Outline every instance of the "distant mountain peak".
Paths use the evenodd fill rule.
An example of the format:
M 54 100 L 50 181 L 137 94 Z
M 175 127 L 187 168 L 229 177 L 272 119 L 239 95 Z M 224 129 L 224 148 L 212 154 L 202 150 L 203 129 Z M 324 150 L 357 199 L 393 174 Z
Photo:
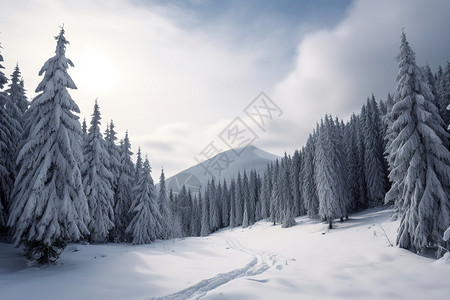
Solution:
M 274 161 L 280 157 L 253 146 L 254 145 L 250 145 L 244 148 L 231 149 L 224 151 L 189 168 L 167 179 L 167 184 L 168 190 L 172 189 L 175 192 L 179 192 L 184 184 L 187 188 L 194 192 L 206 187 L 207 183 L 213 179 L 217 183 L 225 180 L 229 183 L 230 179 L 237 177 L 238 172 L 254 170 L 261 174 L 266 169 L 267 164 Z

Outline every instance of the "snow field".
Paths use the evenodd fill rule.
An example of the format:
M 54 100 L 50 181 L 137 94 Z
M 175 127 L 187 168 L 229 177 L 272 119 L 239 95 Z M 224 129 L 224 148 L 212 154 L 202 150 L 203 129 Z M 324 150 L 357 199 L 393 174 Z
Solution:
M 450 277 L 450 262 L 419 256 L 405 250 L 390 246 L 382 228 L 393 243 L 399 222 L 390 221 L 392 210 L 372 209 L 350 216 L 350 220 L 343 223 L 336 222 L 336 229 L 328 230 L 326 225 L 304 217 L 296 218 L 297 226 L 285 229 L 262 220 L 249 228 L 224 229 L 207 237 L 196 237 L 166 241 L 158 241 L 149 245 L 136 246 L 120 244 L 94 245 L 74 244 L 67 246 L 57 266 L 34 268 L 27 268 L 19 250 L 4 244 L 0 244 L 0 287 L 2 291 L 2 299 L 24 299 L 32 297 L 36 299 L 425 299 L 448 299 L 450 292 L 448 281 Z

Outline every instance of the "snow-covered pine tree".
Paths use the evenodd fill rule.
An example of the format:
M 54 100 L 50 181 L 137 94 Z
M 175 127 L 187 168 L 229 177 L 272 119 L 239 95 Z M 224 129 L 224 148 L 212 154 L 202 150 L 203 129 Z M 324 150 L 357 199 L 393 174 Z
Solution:
M 238 172 L 238 174 L 236 182 L 235 194 L 234 199 L 235 197 L 235 216 L 236 226 L 238 226 L 242 225 L 244 210 L 244 204 L 243 189 L 242 178 L 240 172 Z
M 364 138 L 364 148 L 365 152 L 364 157 L 364 167 L 366 183 L 366 189 L 369 207 L 375 207 L 383 204 L 384 196 L 386 192 L 386 173 L 384 161 L 384 154 L 380 112 L 374 96 L 373 94 L 372 97 L 367 99 L 366 112 L 363 126 Z
M 363 130 L 365 122 L 366 116 L 366 107 L 364 104 L 360 114 L 357 118 L 358 123 L 357 125 L 357 137 L 356 144 L 357 142 L 358 164 L 359 169 L 358 174 L 359 198 L 356 206 L 357 210 L 365 209 L 368 207 L 367 190 L 367 184 L 365 176 L 365 141 L 364 143 L 365 138 Z
M 120 175 L 121 160 L 120 153 L 120 149 L 118 145 L 116 145 L 117 138 L 117 134 L 115 130 L 115 126 L 112 120 L 111 120 L 106 129 L 105 132 L 106 149 L 109 155 L 110 160 L 109 161 L 109 169 L 112 173 L 113 177 L 111 184 L 113 189 L 114 195 L 117 194 L 118 182 Z
M 338 150 L 339 146 L 336 139 L 336 133 L 334 129 L 333 121 L 326 114 L 324 122 L 322 120 L 318 133 L 318 139 L 316 144 L 315 165 L 315 174 L 317 185 L 319 204 L 319 215 L 321 219 L 327 221 L 331 230 L 334 219 L 347 215 L 345 204 L 345 184 L 343 180 L 342 167 L 342 160 L 340 159 Z
M 84 161 L 81 170 L 84 190 L 88 203 L 91 220 L 88 226 L 90 233 L 90 240 L 97 243 L 106 242 L 109 232 L 114 226 L 113 219 L 114 221 L 114 194 L 112 186 L 113 179 L 113 175 L 110 169 L 110 157 L 107 151 L 107 145 L 100 131 L 101 115 L 97 99 L 94 105 L 94 110 L 88 131 L 84 141 L 83 151 Z
M 305 146 L 303 150 L 303 177 L 302 192 L 305 204 L 305 208 L 309 217 L 312 218 L 317 218 L 319 211 L 319 203 L 317 191 L 317 185 L 315 179 L 315 158 L 314 160 L 315 153 L 317 134 L 316 130 L 314 134 L 310 134 L 308 138 Z
M 242 227 L 245 228 L 253 224 L 250 224 L 250 218 L 249 216 L 251 208 L 250 205 L 250 191 L 249 182 L 248 178 L 246 174 L 246 170 L 245 169 L 243 174 L 242 181 L 242 190 L 244 209 L 243 207 Z
M 446 67 L 442 74 L 438 83 L 437 91 L 438 97 L 437 101 L 438 106 L 437 107 L 444 122 L 444 124 L 450 123 L 450 113 L 447 109 L 447 106 L 450 105 L 450 62 L 448 62 Z
M 210 201 L 209 188 L 209 183 L 208 181 L 208 185 L 205 191 L 205 195 L 203 199 L 199 199 L 201 200 L 202 211 L 201 220 L 201 230 L 200 235 L 202 236 L 206 236 L 210 234 L 211 233 L 210 224 L 209 219 L 210 221 L 209 212 L 209 205 Z
M 193 195 L 192 200 L 191 220 L 190 229 L 190 236 L 200 236 L 201 228 L 201 208 L 197 195 Z M 192 194 L 191 190 L 189 190 L 189 194 Z
M 177 207 L 176 202 L 177 204 L 177 196 L 175 195 L 174 194 L 172 189 L 170 189 L 169 194 L 169 203 L 171 204 L 170 208 L 171 232 L 171 238 L 181 238 L 183 235 L 183 230 L 181 217 L 176 208 Z
M 219 217 L 220 213 L 218 207 L 218 202 L 216 188 L 214 178 L 212 178 L 211 181 L 208 186 L 209 194 L 209 225 L 212 233 L 219 229 L 220 221 Z
M 81 128 L 78 115 L 79 109 L 68 92 L 68 88 L 77 89 L 67 71 L 69 66 L 73 67 L 73 63 L 65 55 L 67 41 L 62 27 L 59 34 L 55 38 L 57 42 L 55 56 L 49 59 L 40 70 L 39 75 L 45 74 L 43 79 L 36 89 L 37 95 L 33 100 L 29 109 L 25 130 L 28 134 L 18 156 L 19 169 L 13 193 L 13 201 L 8 225 L 12 227 L 15 245 L 25 245 L 25 256 L 33 263 L 52 263 L 57 259 L 64 248 L 66 241 L 78 240 L 89 233 L 87 227 L 90 220 L 88 207 L 81 180 L 80 168 L 83 158 L 81 147 Z
M 227 183 L 225 179 L 224 179 L 222 187 L 222 192 L 221 201 L 220 201 L 222 206 L 221 210 L 222 214 L 222 227 L 227 227 L 229 226 L 230 216 L 230 194 L 229 192 Z
M 130 151 L 131 147 L 130 141 L 128 136 L 128 132 L 126 132 L 125 137 L 120 144 L 120 173 L 118 181 L 117 192 L 115 193 L 114 218 L 115 227 L 114 230 L 114 240 L 120 242 L 127 241 L 127 237 L 125 231 L 131 220 L 129 213 L 130 208 L 133 198 L 132 190 L 134 185 L 135 168 L 131 158 L 132 152 Z
M 421 70 L 416 64 L 415 55 L 406 38 L 406 34 L 402 31 L 400 51 L 397 57 L 399 70 L 394 98 L 395 103 L 392 109 L 393 123 L 389 136 L 390 140 L 388 146 L 387 152 L 389 156 L 390 170 L 389 178 L 393 184 L 386 196 L 386 202 L 396 200 L 401 216 L 401 220 L 397 237 L 397 244 L 402 248 L 411 249 L 412 251 L 423 252 L 426 248 L 436 246 L 441 243 L 444 232 L 450 225 L 450 153 L 448 149 L 448 134 L 445 130 L 442 118 L 431 100 L 433 96 L 428 85 L 423 78 Z
M 301 179 L 300 181 L 301 174 L 300 174 L 302 162 L 300 152 L 301 151 L 295 150 L 294 154 L 292 158 L 291 171 L 292 181 L 291 179 L 292 186 L 292 190 L 294 199 L 293 216 L 297 216 L 305 214 L 303 202 L 301 195 Z
M 361 175 L 359 173 L 360 169 L 359 164 L 358 145 L 357 147 L 358 137 L 357 133 L 358 129 L 358 121 L 356 116 L 353 113 L 349 122 L 346 126 L 344 134 L 344 143 L 346 148 L 348 177 L 348 184 L 349 204 L 348 209 L 350 212 L 356 210 L 358 201 L 360 198 L 359 176 Z
M 249 220 L 249 225 L 253 225 L 255 223 L 256 219 L 256 206 L 259 201 L 259 196 L 258 179 L 257 174 L 255 170 L 251 170 L 253 171 L 250 171 L 249 184 L 249 204 L 248 208 L 249 208 L 248 214 Z
M 294 213 L 293 210 L 295 206 L 294 202 L 294 198 L 292 193 L 291 174 L 291 166 L 290 168 L 291 163 L 285 151 L 284 159 L 283 157 L 282 162 L 282 173 L 280 177 L 281 180 L 280 183 L 282 186 L 281 194 L 282 192 L 282 201 L 281 205 L 282 209 L 282 227 L 287 228 L 291 227 L 295 225 Z
M 25 90 L 23 85 L 23 81 L 21 77 L 21 72 L 17 63 L 14 71 L 11 76 L 11 82 L 8 89 L 6 91 L 8 94 L 8 100 L 7 107 L 10 111 L 10 115 L 14 117 L 21 125 L 22 129 L 24 124 L 23 116 L 28 108 L 29 106 L 29 102 L 25 94 Z
M 135 169 L 134 179 L 136 183 L 139 181 L 139 177 L 142 173 L 143 163 L 141 152 L 141 148 L 139 147 L 138 146 L 138 151 L 136 156 L 136 160 Z
M 270 199 L 272 191 L 272 181 L 270 180 L 271 176 L 271 171 L 270 164 L 268 164 L 267 167 L 266 171 L 264 172 L 261 191 L 261 216 L 264 220 L 265 219 L 269 218 L 270 214 L 269 215 L 270 207 Z
M 87 134 L 87 127 L 86 120 L 84 117 L 82 124 L 82 134 L 84 138 Z
M 169 206 L 165 178 L 164 170 L 165 169 L 161 168 L 161 173 L 159 183 L 159 187 L 158 202 L 159 210 L 161 214 L 162 220 L 162 233 L 161 238 L 164 239 L 169 239 L 171 236 L 171 225 L 170 227 L 171 221 L 170 219 L 171 213 L 169 210 Z
M 236 216 L 235 218 L 236 210 L 236 203 L 235 199 L 236 191 L 236 182 L 234 178 L 231 179 L 230 188 L 230 214 L 229 212 L 230 217 L 229 226 L 232 228 L 236 227 Z
M 162 229 L 161 220 L 162 218 L 158 207 L 156 190 L 151 175 L 151 169 L 147 156 L 140 171 L 139 180 L 133 189 L 133 193 L 135 197 L 131 206 L 130 213 L 133 217 L 130 223 L 126 229 L 126 232 L 131 235 L 133 244 L 147 244 L 152 242 L 160 236 L 161 236 Z
M 272 191 L 270 199 L 269 214 L 269 220 L 275 225 L 281 221 L 281 191 L 282 187 L 280 185 L 280 181 L 281 174 L 279 161 L 277 158 L 274 165 L 272 175 Z
M 2 91 L 1 90 L 7 82 L 7 78 L 1 70 L 4 68 L 1 64 L 3 60 L 1 53 L 0 54 L 0 231 L 6 231 L 6 226 L 11 204 L 11 199 L 10 199 L 13 188 L 16 175 L 16 163 L 17 149 L 22 131 L 22 125 L 18 120 L 19 113 L 17 107 L 10 101 L 7 93 Z

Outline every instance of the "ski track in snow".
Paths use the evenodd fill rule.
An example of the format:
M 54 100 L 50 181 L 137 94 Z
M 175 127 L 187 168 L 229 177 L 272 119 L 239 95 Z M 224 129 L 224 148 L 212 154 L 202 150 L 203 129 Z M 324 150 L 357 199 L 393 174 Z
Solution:
M 227 237 L 222 239 L 224 239 L 229 248 L 248 254 L 252 255 L 253 259 L 248 264 L 241 268 L 235 269 L 226 273 L 220 273 L 213 277 L 208 279 L 205 279 L 189 287 L 175 293 L 161 297 L 149 298 L 149 300 L 190 299 L 200 299 L 205 296 L 208 292 L 213 290 L 220 286 L 238 278 L 259 275 L 274 267 L 279 270 L 282 269 L 282 265 L 278 263 L 277 256 L 278 255 L 267 252 L 258 250 L 254 250 L 244 247 L 238 239 Z

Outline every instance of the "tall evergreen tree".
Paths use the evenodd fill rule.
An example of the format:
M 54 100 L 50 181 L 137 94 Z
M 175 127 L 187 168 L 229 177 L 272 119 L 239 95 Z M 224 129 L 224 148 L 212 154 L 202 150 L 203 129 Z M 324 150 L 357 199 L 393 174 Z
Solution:
M 117 189 L 115 194 L 114 217 L 115 215 L 114 224 L 115 222 L 114 239 L 117 241 L 126 241 L 127 237 L 125 231 L 131 220 L 129 213 L 130 208 L 133 198 L 132 190 L 134 185 L 135 168 L 131 158 L 132 154 L 130 141 L 128 136 L 128 132 L 126 132 L 125 137 L 121 142 L 120 153 L 120 172 Z
M 230 219 L 229 224 L 232 228 L 237 226 L 236 221 L 236 202 L 235 198 L 236 194 L 236 182 L 234 178 L 231 179 L 230 188 Z
M 80 168 L 83 158 L 81 147 L 81 128 L 79 118 L 75 113 L 79 113 L 79 108 L 68 93 L 67 88 L 77 89 L 67 71 L 68 67 L 73 65 L 72 61 L 66 58 L 65 53 L 68 42 L 63 34 L 65 29 L 61 28 L 59 35 L 55 37 L 57 43 L 55 56 L 49 59 L 40 70 L 39 75 L 45 74 L 43 79 L 36 89 L 37 95 L 33 100 L 30 106 L 25 130 L 28 134 L 18 156 L 19 169 L 13 193 L 14 198 L 8 223 L 13 229 L 14 241 L 16 245 L 24 245 L 26 257 L 35 263 L 50 263 L 56 260 L 65 246 L 66 241 L 77 240 L 89 233 L 86 225 L 90 222 L 88 207 L 81 180 Z
M 298 216 L 304 214 L 304 209 L 303 200 L 301 196 L 301 188 L 302 190 L 301 181 L 301 166 L 302 164 L 300 152 L 301 151 L 295 150 L 292 160 L 291 169 L 290 173 L 292 174 L 292 189 L 294 200 L 293 215 Z
M 106 242 L 109 232 L 114 226 L 114 212 L 113 208 L 114 204 L 114 196 L 112 184 L 113 180 L 113 175 L 110 169 L 110 157 L 107 151 L 107 145 L 100 131 L 101 115 L 98 104 L 96 99 L 89 129 L 84 142 L 84 162 L 81 169 L 84 190 L 88 203 L 91 220 L 88 227 L 91 234 L 90 239 L 95 242 Z
M 236 226 L 238 226 L 242 225 L 244 210 L 244 202 L 243 189 L 242 178 L 240 174 L 240 172 L 238 172 L 238 174 L 236 182 L 235 195 L 234 194 L 235 202 L 235 218 Z
M 396 241 L 400 247 L 422 252 L 427 248 L 438 245 L 442 240 L 443 233 L 450 224 L 450 154 L 448 150 L 448 134 L 445 130 L 442 118 L 431 100 L 433 96 L 428 85 L 424 80 L 420 69 L 415 63 L 415 55 L 406 38 L 406 34 L 402 32 L 400 51 L 397 57 L 399 70 L 394 98 L 395 103 L 391 111 L 393 124 L 388 137 L 390 138 L 387 151 L 389 156 L 390 170 L 389 178 L 393 184 L 386 196 L 386 201 L 395 200 L 401 214 L 401 220 Z
M 219 210 L 218 203 L 216 188 L 214 179 L 213 177 L 211 181 L 208 185 L 209 195 L 209 224 L 211 231 L 212 232 L 213 232 L 219 229 L 220 223 L 220 214 Z
M 317 132 L 314 134 L 310 134 L 307 140 L 305 147 L 303 151 L 304 152 L 303 169 L 303 180 L 302 191 L 308 216 L 311 218 L 317 218 L 319 211 L 319 203 L 317 191 L 317 184 L 315 180 L 315 156 L 316 146 Z
M 200 235 L 202 236 L 206 236 L 210 234 L 211 233 L 209 212 L 210 212 L 209 207 L 210 200 L 209 197 L 210 197 L 209 190 L 208 186 L 205 191 L 205 197 L 204 195 L 203 201 L 201 201 L 202 208 L 201 225 L 201 230 Z
M 291 227 L 295 225 L 294 212 L 294 208 L 295 208 L 293 192 L 292 193 L 291 166 L 290 168 L 291 163 L 288 158 L 286 152 L 282 161 L 282 173 L 279 178 L 280 182 L 282 197 L 282 227 L 285 228 Z
M 250 226 L 248 225 L 252 225 L 250 222 L 251 205 L 250 202 L 250 189 L 249 182 L 248 178 L 246 174 L 246 170 L 245 169 L 243 174 L 242 181 L 242 187 L 243 203 L 244 205 L 243 210 L 242 225 L 244 228 Z
M 24 88 L 20 70 L 17 63 L 14 71 L 11 76 L 11 82 L 8 89 L 6 91 L 8 94 L 8 100 L 7 107 L 10 111 L 10 115 L 14 117 L 21 125 L 22 128 L 24 124 L 23 116 L 28 108 L 29 106 L 29 102 L 25 94 L 25 90 Z
M 272 191 L 272 187 L 271 174 L 270 164 L 269 163 L 265 172 L 264 172 L 262 184 L 261 195 L 261 216 L 264 220 L 265 219 L 269 218 L 270 214 L 269 215 L 270 209 L 270 199 Z
M 370 208 L 371 207 L 382 205 L 386 189 L 386 173 L 384 159 L 384 154 L 380 112 L 374 96 L 367 100 L 365 117 L 363 130 L 364 132 L 364 148 L 365 152 L 364 157 L 364 167 L 366 183 L 366 190 Z
M 230 194 L 228 188 L 228 186 L 226 180 L 223 181 L 222 190 L 221 201 L 222 206 L 221 210 L 222 214 L 222 227 L 226 227 L 229 226 L 230 216 Z
M 270 200 L 269 214 L 269 218 L 271 222 L 275 225 L 275 224 L 280 222 L 281 220 L 281 192 L 282 188 L 280 185 L 281 180 L 279 179 L 281 174 L 280 169 L 279 161 L 277 160 L 276 160 L 273 168 L 272 177 L 272 192 Z
M 445 125 L 450 123 L 450 113 L 447 109 L 447 106 L 450 105 L 450 62 L 448 62 L 446 67 L 439 79 L 437 90 L 438 97 L 436 103 L 437 103 L 437 107 Z
M 135 168 L 134 179 L 136 183 L 139 179 L 139 177 L 142 173 L 143 163 L 141 152 L 141 148 L 139 147 L 138 149 L 136 161 Z
M 10 197 L 12 192 L 16 175 L 16 164 L 17 148 L 19 143 L 19 139 L 22 132 L 22 124 L 18 120 L 19 111 L 15 103 L 10 101 L 7 93 L 2 91 L 1 90 L 7 82 L 7 78 L 1 70 L 3 67 L 1 63 L 4 59 L 0 53 L 0 231 L 6 231 L 6 227 L 11 201 Z
M 86 120 L 84 117 L 82 124 L 82 133 L 83 137 L 87 135 L 87 127 Z
M 114 195 L 117 194 L 118 182 L 120 175 L 121 162 L 120 147 L 116 144 L 117 138 L 117 134 L 115 130 L 115 126 L 112 120 L 111 120 L 106 129 L 105 133 L 106 149 L 109 155 L 109 168 L 113 176 L 111 184 L 113 189 Z
M 140 171 L 138 184 L 134 187 L 133 192 L 136 196 L 131 206 L 130 212 L 133 216 L 131 221 L 126 230 L 127 233 L 131 235 L 133 244 L 146 244 L 150 243 L 161 236 L 162 228 L 161 222 L 162 218 L 158 207 L 156 191 L 153 180 L 151 176 L 151 168 L 148 159 L 146 158 Z
M 325 220 L 329 223 L 329 227 L 332 228 L 333 219 L 347 215 L 345 204 L 345 186 L 341 172 L 342 168 L 342 161 L 337 150 L 339 146 L 336 140 L 336 131 L 334 130 L 333 121 L 326 115 L 325 120 L 321 123 L 316 147 L 315 164 L 316 169 L 315 174 L 317 184 L 319 203 L 319 215 L 321 219 Z
M 164 239 L 169 239 L 171 236 L 171 229 L 170 222 L 171 212 L 169 211 L 169 207 L 166 184 L 165 179 L 164 169 L 162 167 L 161 169 L 161 173 L 159 183 L 159 187 L 158 202 L 159 210 L 161 214 L 162 220 L 162 234 L 161 238 Z

